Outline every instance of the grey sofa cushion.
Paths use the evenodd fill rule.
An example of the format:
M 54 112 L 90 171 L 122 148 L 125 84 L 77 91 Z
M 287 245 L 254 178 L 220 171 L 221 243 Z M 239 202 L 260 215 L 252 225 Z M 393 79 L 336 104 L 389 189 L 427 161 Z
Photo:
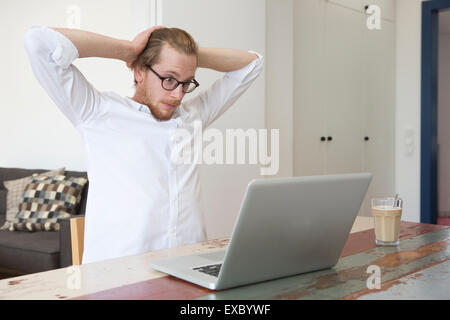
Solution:
M 30 273 L 46 271 L 52 269 L 59 268 L 60 262 L 59 256 L 60 246 L 59 240 L 60 236 L 59 232 L 37 232 L 33 233 L 27 232 L 13 232 L 5 230 L 0 230 L 0 265 L 5 268 L 21 271 L 25 273 Z

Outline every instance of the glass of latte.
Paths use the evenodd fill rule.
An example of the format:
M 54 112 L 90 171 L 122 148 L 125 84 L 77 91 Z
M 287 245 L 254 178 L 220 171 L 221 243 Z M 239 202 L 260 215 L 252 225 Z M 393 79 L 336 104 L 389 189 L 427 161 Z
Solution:
M 376 244 L 383 246 L 397 246 L 399 243 L 399 231 L 402 212 L 403 200 L 398 198 L 390 197 L 380 198 L 372 199 L 372 213 L 374 217 L 375 232 Z

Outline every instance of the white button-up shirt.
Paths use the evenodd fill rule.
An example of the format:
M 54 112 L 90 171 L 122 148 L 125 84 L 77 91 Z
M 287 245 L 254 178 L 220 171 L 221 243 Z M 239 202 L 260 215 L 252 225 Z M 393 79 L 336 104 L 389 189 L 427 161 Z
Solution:
M 171 160 L 171 154 L 178 141 L 172 137 L 177 128 L 187 129 L 194 139 L 194 121 L 201 121 L 203 130 L 228 109 L 259 75 L 263 67 L 263 60 L 260 56 L 242 69 L 227 73 L 209 88 L 179 106 L 169 121 L 160 121 L 153 116 L 147 106 L 112 92 L 98 92 L 72 63 L 79 55 L 76 47 L 67 37 L 47 27 L 31 27 L 26 34 L 24 43 L 35 76 L 54 102 L 73 124 L 81 135 L 87 159 L 86 163 L 89 180 L 89 192 L 86 209 L 83 263 L 87 263 L 188 244 L 205 240 L 206 232 L 200 202 L 199 166 L 193 161 L 189 164 L 179 164 Z

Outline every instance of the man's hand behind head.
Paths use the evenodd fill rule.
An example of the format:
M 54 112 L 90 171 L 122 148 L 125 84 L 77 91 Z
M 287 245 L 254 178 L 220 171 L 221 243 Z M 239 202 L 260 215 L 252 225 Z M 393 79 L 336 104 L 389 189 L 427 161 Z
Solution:
M 158 29 L 164 28 L 164 26 L 155 26 L 141 32 L 131 41 L 133 50 L 126 62 L 128 68 L 132 67 L 133 63 L 144 50 L 146 47 L 149 39 L 153 31 L 154 31 Z

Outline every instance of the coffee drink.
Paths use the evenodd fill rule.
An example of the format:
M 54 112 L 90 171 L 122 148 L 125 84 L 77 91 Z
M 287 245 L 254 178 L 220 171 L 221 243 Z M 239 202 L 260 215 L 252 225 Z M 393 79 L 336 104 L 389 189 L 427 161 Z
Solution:
M 394 246 L 399 244 L 399 235 L 400 225 L 402 213 L 402 200 L 397 200 L 393 198 L 386 198 L 382 199 L 372 199 L 372 212 L 374 219 L 376 242 L 379 245 L 394 245 Z
M 371 209 L 374 216 L 375 222 L 375 227 L 376 239 L 380 241 L 384 244 L 398 242 L 401 217 L 402 213 L 402 209 L 397 207 L 390 207 L 378 206 Z

